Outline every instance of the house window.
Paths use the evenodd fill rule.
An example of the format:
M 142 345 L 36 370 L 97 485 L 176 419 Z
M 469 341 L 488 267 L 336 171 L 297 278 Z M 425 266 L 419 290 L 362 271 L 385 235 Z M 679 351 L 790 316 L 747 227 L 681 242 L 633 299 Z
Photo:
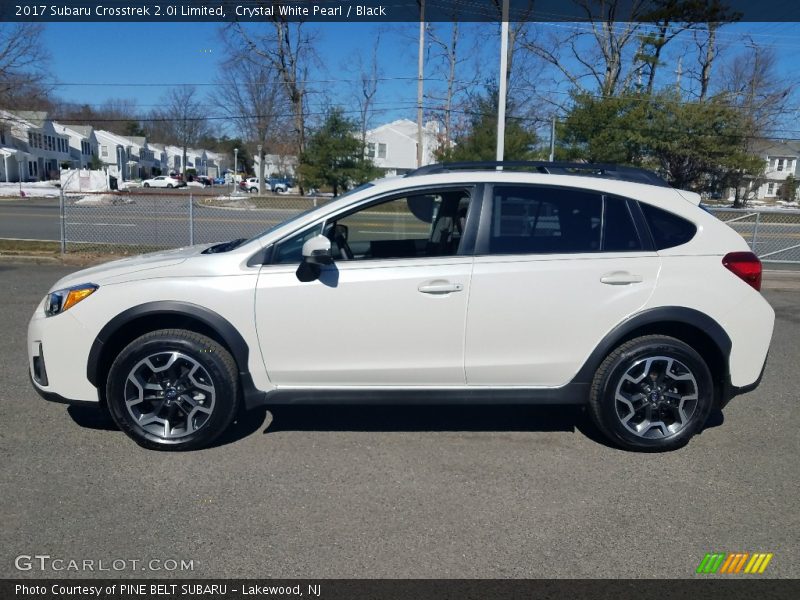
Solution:
M 775 185 L 774 183 L 769 183 L 767 186 L 767 190 L 766 195 L 768 196 L 772 196 L 774 195 Z
M 375 148 L 375 143 L 370 142 L 366 144 L 365 152 L 365 156 L 368 158 L 374 158 L 376 149 Z
M 784 169 L 784 158 L 783 160 L 782 158 L 777 160 L 777 171 L 783 171 Z
M 28 165 L 29 175 L 31 177 L 37 177 L 38 175 L 38 163 L 35 161 L 28 161 Z
M 387 152 L 387 145 L 384 143 L 379 143 L 378 146 L 378 158 L 386 158 Z
M 101 156 L 103 157 L 107 157 L 108 155 L 108 147 L 105 145 L 101 145 Z

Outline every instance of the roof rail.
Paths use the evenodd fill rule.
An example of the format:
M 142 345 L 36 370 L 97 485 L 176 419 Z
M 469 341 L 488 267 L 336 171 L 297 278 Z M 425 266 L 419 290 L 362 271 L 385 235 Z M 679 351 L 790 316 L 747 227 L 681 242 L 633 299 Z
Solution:
M 476 161 L 474 162 L 457 162 L 432 164 L 421 167 L 407 173 L 405 177 L 451 172 L 455 171 L 507 169 L 522 170 L 532 170 L 539 173 L 550 174 L 587 176 L 604 178 L 637 183 L 641 183 L 665 187 L 670 187 L 666 181 L 655 173 L 646 169 L 612 164 L 598 163 L 531 161 Z

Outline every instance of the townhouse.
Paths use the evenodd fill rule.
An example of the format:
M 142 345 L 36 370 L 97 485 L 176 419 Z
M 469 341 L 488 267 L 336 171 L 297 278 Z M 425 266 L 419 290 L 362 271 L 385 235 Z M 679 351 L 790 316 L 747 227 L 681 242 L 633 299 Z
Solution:
M 39 181 L 51 179 L 58 179 L 61 166 L 70 164 L 71 158 L 69 136 L 58 132 L 45 111 L 20 111 L 12 112 L 0 109 L 0 181 Z
M 66 135 L 69 141 L 70 167 L 85 169 L 90 168 L 94 157 L 98 155 L 98 148 L 97 139 L 93 127 L 89 125 L 65 125 L 58 122 L 53 123 L 55 129 L 59 134 Z

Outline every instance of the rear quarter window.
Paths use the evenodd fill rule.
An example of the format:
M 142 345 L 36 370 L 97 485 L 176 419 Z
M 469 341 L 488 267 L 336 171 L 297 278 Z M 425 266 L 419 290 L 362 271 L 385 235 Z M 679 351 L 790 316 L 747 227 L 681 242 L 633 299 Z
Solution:
M 640 203 L 641 207 L 650 230 L 657 250 L 661 250 L 678 246 L 686 243 L 692 239 L 696 233 L 697 229 L 693 223 L 672 213 L 645 203 Z

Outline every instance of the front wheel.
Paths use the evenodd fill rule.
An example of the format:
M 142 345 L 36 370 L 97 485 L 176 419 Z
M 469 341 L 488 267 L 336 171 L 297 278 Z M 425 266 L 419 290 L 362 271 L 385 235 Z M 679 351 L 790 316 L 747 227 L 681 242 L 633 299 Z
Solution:
M 678 339 L 659 335 L 652 335 L 633 339 L 619 346 L 602 362 L 595 375 L 590 393 L 589 409 L 594 422 L 609 439 L 625 449 L 643 451 L 664 451 L 676 449 L 686 444 L 704 426 L 712 407 L 714 390 L 712 376 L 703 358 L 691 347 Z
M 238 408 L 238 382 L 236 365 L 230 354 L 214 340 L 191 331 L 172 329 L 153 331 L 140 337 L 123 349 L 114 361 L 109 372 L 106 389 L 108 407 L 114 420 L 121 430 L 143 447 L 164 450 L 191 450 L 208 446 L 230 425 Z
M 173 188 L 173 185 L 172 184 L 168 184 L 167 183 L 166 188 L 171 188 L 169 189 Z
M 150 184 L 146 182 L 143 185 L 143 187 L 148 188 L 150 187 Z

